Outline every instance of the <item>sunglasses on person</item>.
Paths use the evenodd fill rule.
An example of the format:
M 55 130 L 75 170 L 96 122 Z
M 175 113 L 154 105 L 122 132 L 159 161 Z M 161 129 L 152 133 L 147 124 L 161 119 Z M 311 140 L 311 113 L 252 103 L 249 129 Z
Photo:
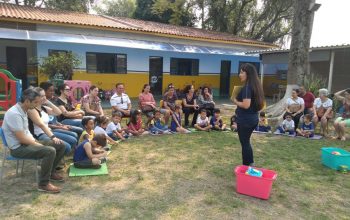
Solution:
M 123 104 L 124 102 L 122 97 L 121 96 L 121 100 L 120 104 Z

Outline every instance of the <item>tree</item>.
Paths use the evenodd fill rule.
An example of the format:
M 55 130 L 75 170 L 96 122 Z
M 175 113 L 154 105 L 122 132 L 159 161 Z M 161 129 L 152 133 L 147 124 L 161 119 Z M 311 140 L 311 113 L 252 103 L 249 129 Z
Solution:
M 160 20 L 158 16 L 152 13 L 152 7 L 154 3 L 154 0 L 136 0 L 136 7 L 135 12 L 133 17 L 137 19 L 143 20 L 160 22 Z
M 136 8 L 136 4 L 135 0 L 103 0 L 101 4 L 99 5 L 104 5 L 105 7 L 98 6 L 94 7 L 94 8 L 98 14 L 101 14 L 116 17 L 133 17 Z
M 45 5 L 47 8 L 64 10 L 69 11 L 86 12 L 84 13 L 89 12 L 90 6 L 94 1 L 92 0 L 45 0 Z
M 270 106 L 267 110 L 273 117 L 278 117 L 282 115 L 284 111 L 284 106 L 286 99 L 290 97 L 292 89 L 293 89 L 303 84 L 305 75 L 309 72 L 308 66 L 309 64 L 309 51 L 313 20 L 314 14 L 314 10 L 310 9 L 313 4 L 314 4 L 315 0 L 295 0 L 294 5 L 295 12 L 293 17 L 292 38 L 289 55 L 287 78 L 287 85 L 286 92 L 284 98 L 274 105 Z
M 261 5 L 257 4 L 257 0 L 208 0 L 207 4 L 208 10 L 208 17 L 205 22 L 208 29 L 213 30 L 231 33 L 237 36 L 239 36 L 273 43 L 278 41 L 290 32 L 290 22 L 292 18 L 292 6 L 293 0 L 262 0 Z
M 39 68 L 39 72 L 42 74 L 47 75 L 49 79 L 53 79 L 58 76 L 56 75 L 60 75 L 65 79 L 71 79 L 73 75 L 73 70 L 80 65 L 81 62 L 77 56 L 71 52 L 64 52 L 60 53 L 56 53 L 49 56 L 40 58 Z

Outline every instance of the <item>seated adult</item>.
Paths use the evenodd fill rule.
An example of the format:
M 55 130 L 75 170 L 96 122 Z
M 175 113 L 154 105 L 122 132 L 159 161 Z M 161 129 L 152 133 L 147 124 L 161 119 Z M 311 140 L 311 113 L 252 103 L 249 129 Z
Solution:
M 130 99 L 128 95 L 124 93 L 125 89 L 124 88 L 124 84 L 122 83 L 117 83 L 116 86 L 116 92 L 112 97 L 111 96 L 110 103 L 112 107 L 112 111 L 117 111 L 121 112 L 123 117 L 130 117 L 130 112 L 132 107 Z
M 99 97 L 98 98 L 99 90 L 96 86 L 92 85 L 89 89 L 89 94 L 87 94 L 81 98 L 80 103 L 81 101 L 81 107 L 84 112 L 85 112 L 85 116 L 95 116 L 93 117 L 99 116 L 103 116 L 104 114 L 101 104 L 101 101 Z
M 292 92 L 291 97 L 287 99 L 285 108 L 286 112 L 283 118 L 285 119 L 285 117 L 287 114 L 292 116 L 293 122 L 294 120 L 295 129 L 299 128 L 298 127 L 301 116 L 303 116 L 305 107 L 304 100 L 303 98 L 298 97 L 298 91 L 295 89 L 293 89 Z
M 304 101 L 304 115 L 307 114 L 313 115 L 313 105 L 315 98 L 315 97 L 312 93 L 312 92 L 305 90 L 307 89 L 303 86 L 300 86 L 298 96 L 302 98 Z
M 83 128 L 82 123 L 82 119 L 85 115 L 84 111 L 80 110 L 74 108 L 70 99 L 69 98 L 69 92 L 71 91 L 70 87 L 66 84 L 63 84 L 58 87 L 59 92 L 59 96 L 57 99 L 55 104 L 59 107 L 62 112 L 62 114 L 57 117 L 58 121 L 63 124 L 65 125 L 69 125 Z
M 319 97 L 315 99 L 313 109 L 313 122 L 316 129 L 318 122 L 322 122 L 321 123 L 322 132 L 321 135 L 325 135 L 325 133 L 327 126 L 328 120 L 333 117 L 333 113 L 332 109 L 333 105 L 333 101 L 329 98 L 327 97 L 328 95 L 328 90 L 324 88 L 319 90 Z
M 345 129 L 346 127 L 350 127 L 350 89 L 346 89 L 335 93 L 335 98 L 341 102 L 343 103 L 343 111 L 340 117 L 337 118 L 334 123 L 334 127 L 336 132 L 337 137 L 336 135 L 335 139 L 339 139 L 343 141 L 347 140 L 346 139 L 345 134 Z
M 178 99 L 176 94 L 174 86 L 170 85 L 172 86 L 169 86 L 168 91 L 164 94 L 163 99 L 163 104 L 162 109 L 167 110 L 168 113 L 169 111 L 169 115 L 172 115 L 175 110 L 176 100 Z M 170 117 L 166 118 L 165 119 L 165 124 L 168 124 L 169 118 Z
M 83 131 L 84 130 L 80 127 L 75 126 L 67 125 L 62 124 L 57 121 L 57 117 L 53 115 L 50 115 L 49 127 L 53 130 L 51 131 L 58 131 L 56 132 L 67 134 L 67 135 L 80 137 L 80 136 Z M 52 103 L 56 103 L 57 101 L 57 97 L 54 96 L 54 85 L 50 82 L 44 82 L 40 83 L 40 88 L 44 89 L 45 93 L 46 99 L 51 101 Z M 62 138 L 58 136 L 56 136 L 59 138 Z
M 154 112 L 157 108 L 156 103 L 152 94 L 151 92 L 150 94 L 150 85 L 148 84 L 146 84 L 143 86 L 142 93 L 139 94 L 139 106 L 142 112 L 143 113 L 147 116 L 148 120 L 146 123 L 147 126 L 151 120 L 152 120 L 154 116 Z M 165 119 L 168 120 L 170 116 L 170 112 L 168 110 L 162 109 L 160 111 L 164 116 Z
M 191 125 L 193 128 L 195 124 L 198 116 L 199 111 L 199 105 L 197 105 L 197 96 L 193 93 L 195 92 L 194 87 L 193 85 L 187 85 L 184 90 L 184 96 L 182 100 L 183 107 L 183 111 L 185 116 L 185 127 L 188 127 L 189 125 L 189 115 L 192 114 L 193 114 L 192 123 L 191 121 Z
M 215 108 L 215 103 L 213 100 L 213 96 L 212 96 L 210 88 L 205 86 L 205 87 L 202 88 L 202 92 L 201 93 L 198 97 L 198 104 L 200 109 L 206 109 L 207 111 L 207 117 L 212 116 Z
M 56 131 L 56 132 L 51 131 L 48 125 L 49 123 L 49 115 L 61 115 L 61 110 L 46 98 L 44 90 L 38 87 L 33 89 L 40 94 L 41 101 L 37 107 L 28 110 L 28 117 L 29 129 L 31 133 L 37 140 L 41 141 L 47 141 L 51 139 L 57 144 L 63 144 L 65 147 L 65 153 L 67 154 L 78 144 L 77 133 L 74 137 L 67 134 L 61 133 Z
M 40 94 L 33 89 L 29 88 L 22 92 L 21 101 L 9 109 L 5 114 L 2 128 L 10 150 L 10 154 L 16 158 L 31 159 L 41 159 L 41 170 L 39 178 L 38 189 L 40 191 L 55 193 L 59 193 L 61 189 L 50 183 L 50 180 L 59 181 L 63 181 L 63 178 L 54 171 L 59 161 L 64 157 L 65 147 L 61 144 L 55 144 L 52 140 L 48 141 L 37 141 L 31 134 L 28 128 L 28 122 L 27 111 L 39 105 L 41 101 Z M 50 137 L 53 139 L 56 137 Z

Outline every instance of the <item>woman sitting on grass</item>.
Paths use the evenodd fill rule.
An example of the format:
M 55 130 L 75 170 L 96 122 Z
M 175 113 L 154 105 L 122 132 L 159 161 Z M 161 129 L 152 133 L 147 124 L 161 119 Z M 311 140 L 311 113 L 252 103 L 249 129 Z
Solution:
M 324 132 L 326 132 L 327 124 L 328 124 L 328 120 L 333 117 L 333 113 L 332 109 L 333 105 L 333 101 L 329 98 L 327 97 L 329 93 L 327 89 L 324 88 L 319 90 L 319 97 L 315 99 L 313 111 L 314 111 L 313 118 L 313 122 L 316 128 L 318 123 L 321 122 L 322 133 L 320 134 L 323 136 L 328 135 Z
M 130 120 L 128 124 L 128 132 L 132 134 L 134 136 L 140 136 L 146 134 L 148 134 L 148 132 L 143 129 L 142 126 L 142 118 L 141 111 L 139 110 L 132 110 L 131 113 Z
M 334 139 L 339 139 L 343 141 L 347 140 L 346 139 L 345 134 L 345 129 L 346 127 L 350 127 L 350 89 L 348 89 L 337 92 L 334 97 L 343 103 L 343 110 L 344 108 L 342 115 L 335 120 L 334 125 L 335 130 L 337 135 Z
M 172 113 L 171 130 L 172 132 L 187 133 L 191 132 L 190 131 L 182 127 L 181 122 L 181 105 L 176 104 L 175 107 L 173 114 Z
M 81 143 L 79 145 L 75 151 L 73 159 L 74 163 L 74 166 L 78 168 L 100 168 L 100 164 L 104 163 L 106 161 L 107 151 L 106 151 L 101 148 L 105 146 L 107 142 L 106 137 L 104 134 L 98 134 L 100 135 L 96 135 L 90 142 L 87 138 Z

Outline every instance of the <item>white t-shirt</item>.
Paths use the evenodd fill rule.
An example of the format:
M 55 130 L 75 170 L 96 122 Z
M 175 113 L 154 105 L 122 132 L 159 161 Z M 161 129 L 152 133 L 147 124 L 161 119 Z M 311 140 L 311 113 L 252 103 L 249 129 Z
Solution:
M 104 135 L 108 136 L 106 130 L 105 130 L 101 127 L 100 126 L 96 126 L 94 130 L 94 135 L 101 134 L 106 134 Z
M 49 116 L 45 111 L 41 110 L 40 115 L 41 113 L 41 119 L 46 126 L 48 127 L 49 122 L 50 120 Z M 45 133 L 40 127 L 33 123 L 34 130 L 34 134 L 37 136 L 39 136 L 41 134 Z M 49 129 L 51 130 L 50 127 Z
M 293 120 L 289 121 L 285 119 L 282 123 L 282 127 L 285 129 L 289 130 L 293 130 L 295 126 L 294 121 Z
M 286 102 L 287 106 L 294 105 L 304 105 L 304 99 L 299 97 L 295 100 L 291 98 L 288 98 Z
M 197 125 L 202 126 L 208 126 L 209 124 L 209 118 L 207 117 L 204 119 L 202 119 L 200 115 L 197 117 L 196 123 Z
M 120 123 L 116 124 L 114 122 L 110 122 L 107 126 L 106 131 L 107 133 L 111 133 L 115 131 L 116 130 L 121 130 L 121 126 Z
M 119 108 L 124 110 L 128 109 L 128 104 L 132 103 L 131 102 L 129 96 L 123 92 L 121 96 L 117 95 L 117 93 L 116 93 L 111 97 L 110 102 L 110 103 L 112 107 L 115 106 Z
M 314 104 L 316 107 L 316 109 L 320 108 L 322 104 L 323 108 L 331 108 L 333 105 L 333 101 L 330 99 L 328 97 L 326 101 L 322 103 L 321 99 L 320 98 L 316 98 L 314 102 Z

